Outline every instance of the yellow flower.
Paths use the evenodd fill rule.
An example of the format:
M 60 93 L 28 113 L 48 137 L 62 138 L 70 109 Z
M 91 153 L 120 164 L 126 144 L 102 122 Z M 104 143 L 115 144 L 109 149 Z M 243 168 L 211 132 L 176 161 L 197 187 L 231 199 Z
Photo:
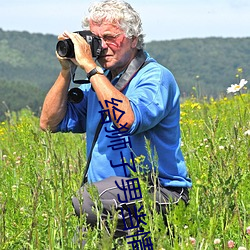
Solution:
M 201 105 L 200 107 L 199 103 L 195 103 L 191 104 L 191 106 L 192 109 L 198 108 L 196 109 L 201 109 Z
M 238 73 L 243 73 L 243 67 L 242 69 L 241 67 L 237 69 Z

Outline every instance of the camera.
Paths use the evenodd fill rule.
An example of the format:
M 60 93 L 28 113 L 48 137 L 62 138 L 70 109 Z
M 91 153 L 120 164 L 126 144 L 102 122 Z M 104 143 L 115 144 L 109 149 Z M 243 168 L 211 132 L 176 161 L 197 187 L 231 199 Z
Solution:
M 91 48 L 92 56 L 97 58 L 100 54 L 102 50 L 102 44 L 101 39 L 94 35 L 91 31 L 87 30 L 83 30 L 85 31 L 79 31 L 73 32 L 80 34 L 87 42 L 90 46 Z M 67 39 L 58 41 L 56 46 L 56 50 L 59 56 L 64 57 L 70 58 L 74 58 L 75 57 L 74 46 L 73 41 L 72 43 L 71 39 Z

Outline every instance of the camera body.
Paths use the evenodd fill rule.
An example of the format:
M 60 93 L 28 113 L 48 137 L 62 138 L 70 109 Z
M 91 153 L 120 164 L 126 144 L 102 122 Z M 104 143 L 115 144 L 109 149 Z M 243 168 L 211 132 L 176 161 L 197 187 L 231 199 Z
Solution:
M 87 42 L 90 45 L 92 54 L 93 57 L 97 58 L 100 54 L 102 50 L 102 44 L 101 39 L 95 36 L 92 32 L 88 30 L 83 30 L 85 31 L 79 31 L 73 32 L 80 34 Z M 72 43 L 71 39 L 64 39 L 66 40 L 61 40 L 57 42 L 56 49 L 58 55 L 62 57 L 73 58 L 75 57 L 74 46 L 73 41 Z

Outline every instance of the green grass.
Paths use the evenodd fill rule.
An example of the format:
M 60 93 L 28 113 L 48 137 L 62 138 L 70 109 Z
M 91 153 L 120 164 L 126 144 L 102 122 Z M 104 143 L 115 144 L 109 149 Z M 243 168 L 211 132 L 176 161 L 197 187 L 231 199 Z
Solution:
M 143 231 L 149 231 L 155 249 L 228 249 L 227 245 L 229 240 L 234 240 L 236 249 L 243 246 L 250 250 L 250 236 L 245 232 L 250 223 L 250 137 L 245 132 L 250 130 L 249 93 L 239 96 L 234 96 L 228 99 L 212 100 L 202 100 L 190 99 L 185 101 L 181 106 L 181 123 L 183 144 L 182 148 L 193 183 L 193 187 L 190 192 L 191 202 L 186 208 L 181 204 L 172 208 L 167 216 L 168 221 L 172 223 L 167 228 L 164 224 L 162 216 L 153 211 L 154 205 L 147 195 L 147 185 L 141 180 L 144 202 L 144 208 L 147 215 L 146 225 Z M 6 121 L 0 124 L 0 249 L 80 249 L 77 243 L 73 240 L 77 227 L 85 224 L 84 215 L 80 221 L 75 217 L 71 202 L 71 198 L 79 188 L 82 180 L 83 169 L 85 165 L 85 142 L 84 135 L 76 134 L 51 134 L 40 131 L 38 118 L 33 115 L 29 109 L 17 113 L 6 114 Z M 88 230 L 87 237 L 88 241 L 86 249 L 111 249 L 112 239 L 104 230 Z M 129 245 L 124 241 L 118 249 L 129 249 Z M 116 220 L 108 221 L 111 228 L 115 227 Z M 214 243 L 214 239 L 221 239 L 219 244 Z

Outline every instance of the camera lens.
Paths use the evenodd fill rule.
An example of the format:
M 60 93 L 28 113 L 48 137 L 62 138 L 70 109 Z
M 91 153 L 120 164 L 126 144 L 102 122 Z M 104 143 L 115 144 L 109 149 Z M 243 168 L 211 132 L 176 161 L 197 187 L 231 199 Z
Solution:
M 64 57 L 73 58 L 74 56 L 74 46 L 71 40 L 69 39 L 65 39 L 67 40 L 58 41 L 56 48 L 56 50 L 59 56 Z
M 82 90 L 78 88 L 73 88 L 69 90 L 68 95 L 68 100 L 73 103 L 80 103 L 83 99 L 84 95 Z

